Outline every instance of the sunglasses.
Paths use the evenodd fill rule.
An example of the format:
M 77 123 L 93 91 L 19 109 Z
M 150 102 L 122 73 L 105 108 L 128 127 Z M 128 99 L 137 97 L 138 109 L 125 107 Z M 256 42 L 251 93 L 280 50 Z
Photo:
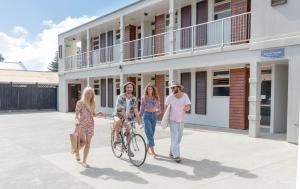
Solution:
M 172 90 L 176 88 L 177 87 L 171 87 Z

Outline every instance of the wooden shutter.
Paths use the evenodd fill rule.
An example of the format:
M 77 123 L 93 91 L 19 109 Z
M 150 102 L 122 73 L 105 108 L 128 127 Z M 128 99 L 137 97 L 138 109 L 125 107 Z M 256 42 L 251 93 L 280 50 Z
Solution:
M 106 107 L 106 79 L 101 79 L 101 88 L 100 86 L 101 90 L 101 107 Z
M 248 127 L 248 114 L 249 104 L 248 100 L 249 92 L 249 87 L 248 83 L 249 77 L 249 69 L 247 68 L 240 68 L 236 69 L 231 69 L 230 72 L 230 113 L 229 126 L 230 128 L 241 129 L 247 129 Z
M 157 35 L 165 32 L 165 14 L 161 14 L 163 15 L 155 16 L 155 32 L 156 36 L 154 37 L 155 47 L 155 55 L 158 56 L 163 54 L 164 52 L 164 35 Z
M 200 114 L 205 115 L 207 111 L 207 72 L 205 71 L 201 71 L 203 72 L 196 72 L 196 105 L 195 110 L 196 114 Z
M 114 97 L 113 92 L 113 79 L 111 78 L 109 79 L 108 80 L 108 107 L 113 107 L 113 95 Z
M 184 7 L 181 10 L 181 28 L 183 28 L 191 26 L 191 5 Z M 183 49 L 190 48 L 191 46 L 191 28 L 187 28 L 182 30 L 181 31 L 181 48 Z
M 198 3 L 197 4 L 197 9 L 196 22 L 198 26 L 195 27 L 196 41 L 196 46 L 202 46 L 207 45 L 207 26 L 206 24 L 202 25 L 198 25 L 198 24 L 202 24 L 208 22 L 208 5 L 207 0 L 205 0 Z
M 108 56 L 108 60 L 110 63 L 113 59 L 113 31 L 109 31 L 107 34 L 107 44 L 108 48 L 107 50 L 108 52 L 107 51 Z
M 191 100 L 191 73 L 181 73 L 181 85 L 185 86 L 184 87 L 184 91 L 188 96 Z M 187 112 L 190 113 L 190 112 L 191 111 Z

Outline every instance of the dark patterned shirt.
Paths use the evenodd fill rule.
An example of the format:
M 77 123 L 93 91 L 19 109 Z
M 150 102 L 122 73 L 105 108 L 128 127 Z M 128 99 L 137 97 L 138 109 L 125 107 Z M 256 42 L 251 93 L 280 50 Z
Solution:
M 124 110 L 124 112 L 128 112 L 127 117 L 128 121 L 133 121 L 134 119 L 134 109 L 138 107 L 138 102 L 136 97 L 134 96 L 133 96 L 128 100 L 130 100 L 129 105 L 129 110 L 127 110 L 126 98 L 126 94 L 124 93 L 118 96 L 116 104 L 115 111 L 113 114 L 113 116 L 116 116 L 120 118 L 122 117 L 121 114 L 122 110 Z

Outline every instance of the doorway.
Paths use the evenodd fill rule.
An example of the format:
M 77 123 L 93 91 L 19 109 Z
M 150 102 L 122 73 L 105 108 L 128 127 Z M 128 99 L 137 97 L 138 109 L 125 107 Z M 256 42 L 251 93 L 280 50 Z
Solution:
M 71 112 L 75 112 L 76 104 L 79 99 L 80 99 L 81 95 L 81 84 L 68 84 L 68 111 Z

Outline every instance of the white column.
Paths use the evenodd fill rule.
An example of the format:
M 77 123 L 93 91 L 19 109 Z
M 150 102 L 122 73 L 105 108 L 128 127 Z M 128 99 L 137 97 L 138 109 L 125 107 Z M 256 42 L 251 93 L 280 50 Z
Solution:
M 124 51 L 123 47 L 124 37 L 124 25 L 125 19 L 124 21 L 124 16 L 122 16 L 124 15 L 120 16 L 120 62 L 123 62 L 124 58 Z
M 108 108 L 108 77 L 105 78 L 106 82 L 106 108 Z
M 58 108 L 59 112 L 68 112 L 68 84 L 64 77 L 62 76 L 61 75 L 59 80 L 58 95 Z
M 144 44 L 145 30 L 145 26 L 144 17 L 142 17 L 141 22 L 141 56 L 142 60 L 144 56 Z
M 195 25 L 196 25 L 196 12 L 197 14 L 196 0 L 192 0 L 191 9 L 191 14 L 192 18 L 191 16 L 191 22 L 192 26 Z
M 127 81 L 127 75 L 122 73 L 120 75 L 120 86 L 121 94 L 123 92 L 122 87 Z
M 87 87 L 92 87 L 93 83 L 92 78 L 88 77 L 87 78 Z
M 169 70 L 169 82 L 176 81 L 178 81 L 178 75 L 179 75 L 177 71 L 176 71 L 171 68 Z
M 196 73 L 197 72 L 193 71 L 191 73 L 191 100 L 190 98 L 192 106 L 191 107 L 191 114 L 195 114 L 196 110 Z
M 86 56 L 87 60 L 87 66 L 90 67 L 91 66 L 90 57 L 90 50 L 91 52 L 90 45 L 91 47 L 90 42 L 90 30 L 88 29 L 86 30 L 87 36 L 87 40 L 86 38 L 87 42 L 87 52 Z
M 175 10 L 174 8 L 175 4 L 175 0 L 169 0 L 169 32 L 170 30 L 169 37 L 169 43 L 171 55 L 173 53 L 175 49 L 174 48 L 174 34 L 173 30 L 175 29 Z
M 250 87 L 249 106 L 249 117 L 248 115 L 249 123 L 249 136 L 252 137 L 258 137 L 260 132 L 260 122 L 261 118 L 260 114 L 261 90 L 261 65 L 255 61 L 252 61 L 250 65 L 250 76 L 249 81 Z

